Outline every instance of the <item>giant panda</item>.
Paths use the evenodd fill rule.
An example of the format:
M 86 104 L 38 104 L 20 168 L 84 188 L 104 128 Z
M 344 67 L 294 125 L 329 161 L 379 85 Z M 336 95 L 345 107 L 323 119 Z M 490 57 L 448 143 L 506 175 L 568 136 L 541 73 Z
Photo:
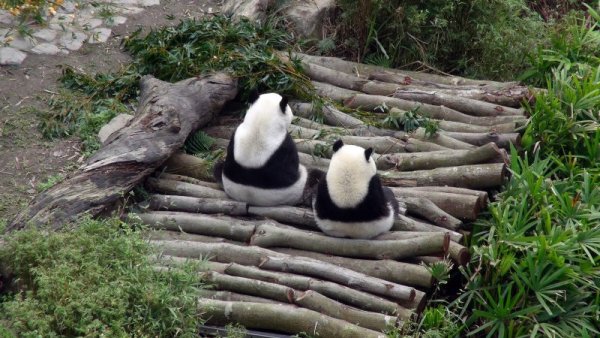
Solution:
M 375 161 L 371 158 L 372 148 L 365 149 L 354 145 L 344 145 L 342 140 L 337 140 L 333 146 L 333 153 L 329 167 L 324 179 L 319 181 L 313 201 L 314 216 L 318 226 L 325 234 L 336 237 L 346 237 L 360 239 L 368 239 L 376 236 L 391 229 L 398 210 L 398 204 L 391 190 L 387 187 L 383 187 L 378 176 Z
M 251 104 L 242 123 L 237 127 L 230 140 L 227 151 L 227 155 L 222 167 L 215 171 L 216 179 L 222 183 L 225 192 L 230 198 L 250 204 L 260 206 L 293 205 L 300 203 L 304 197 L 303 195 L 308 176 L 306 168 L 300 164 L 296 145 L 287 131 L 293 117 L 292 111 L 288 104 L 288 99 L 276 93 L 268 93 L 260 95 L 254 93 L 250 98 Z

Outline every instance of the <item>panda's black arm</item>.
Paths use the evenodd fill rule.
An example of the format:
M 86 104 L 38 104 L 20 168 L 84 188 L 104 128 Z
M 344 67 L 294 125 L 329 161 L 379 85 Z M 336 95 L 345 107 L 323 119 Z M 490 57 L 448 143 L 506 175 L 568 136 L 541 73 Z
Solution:
M 395 216 L 399 214 L 399 205 L 397 200 L 393 192 L 390 188 L 383 186 L 382 187 L 385 198 L 391 202 L 395 213 Z

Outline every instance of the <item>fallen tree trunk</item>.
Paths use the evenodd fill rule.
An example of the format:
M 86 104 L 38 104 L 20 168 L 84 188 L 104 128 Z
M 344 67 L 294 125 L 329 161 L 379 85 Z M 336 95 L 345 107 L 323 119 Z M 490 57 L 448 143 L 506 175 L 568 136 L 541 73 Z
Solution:
M 228 291 L 218 291 L 214 290 L 200 289 L 198 292 L 198 297 L 224 301 L 245 302 L 263 303 L 276 304 L 286 304 L 279 302 L 273 300 L 264 298 L 247 295 Z
M 450 95 L 434 90 L 427 91 L 416 89 L 398 89 L 393 95 L 394 97 L 407 100 L 420 102 L 440 106 L 445 106 L 458 111 L 474 116 L 505 116 L 524 115 L 524 110 L 521 108 L 512 108 L 464 97 Z
M 188 135 L 193 131 L 209 122 L 221 109 L 226 102 L 234 98 L 237 93 L 236 83 L 231 77 L 220 72 L 210 76 L 187 79 L 173 84 L 164 82 L 149 76 L 142 77 L 140 84 L 141 92 L 136 116 L 127 126 L 111 135 L 100 149 L 71 177 L 40 194 L 8 225 L 7 231 L 22 229 L 27 224 L 50 224 L 53 229 L 57 229 L 84 213 L 95 216 L 109 208 L 129 191 L 157 168 L 182 146 Z
M 317 229 L 317 227 L 312 210 L 303 208 L 287 206 L 266 207 L 254 206 L 248 206 L 248 213 L 254 215 L 262 216 L 279 222 L 295 224 L 314 229 Z
M 480 210 L 485 206 L 477 195 L 460 194 L 441 191 L 418 190 L 415 188 L 390 188 L 398 198 L 413 197 L 428 199 L 440 208 L 451 215 L 460 219 L 471 220 L 475 220 Z
M 391 108 L 397 108 L 403 110 L 416 110 L 417 114 L 430 118 L 442 120 L 447 120 L 484 126 L 491 126 L 506 123 L 513 123 L 527 120 L 524 116 L 520 115 L 510 116 L 488 116 L 484 117 L 476 116 L 471 116 L 455 110 L 442 106 L 438 106 L 391 97 L 362 94 L 356 94 L 344 100 L 344 106 L 351 108 L 358 108 L 372 110 L 384 104 Z
M 152 229 L 147 236 L 148 239 L 157 241 L 161 240 L 168 241 L 193 241 L 207 243 L 228 243 L 240 245 L 243 245 L 243 243 L 218 237 L 208 236 L 189 233 L 183 232 L 179 230 L 158 230 Z
M 461 149 L 474 149 L 475 147 L 471 144 L 450 137 L 446 134 L 436 132 L 430 135 L 426 131 L 425 129 L 420 127 L 415 130 L 411 133 L 403 138 L 404 139 L 409 137 L 418 139 L 422 141 L 434 143 L 450 149 L 460 150 Z
M 447 150 L 452 150 L 452 149 L 430 142 L 423 141 L 415 138 L 407 138 L 404 149 L 407 152 L 413 153 L 420 152 L 427 152 Z
M 183 175 L 175 174 L 171 174 L 162 172 L 157 175 L 157 178 L 162 179 L 174 181 L 178 181 L 192 184 L 199 185 L 218 190 L 222 187 L 217 183 L 212 182 L 213 179 L 211 177 L 211 182 L 204 181 L 191 177 Z
M 479 147 L 466 150 L 447 150 L 426 152 L 385 154 L 378 157 L 376 163 L 378 169 L 382 170 L 395 169 L 401 171 L 424 170 L 442 167 L 448 167 L 493 162 L 499 159 L 501 163 L 505 163 L 509 161 L 494 143 L 489 143 Z
M 420 186 L 422 187 L 402 188 L 395 188 L 398 192 L 402 191 L 403 192 L 409 190 L 417 191 L 422 192 L 434 192 L 458 194 L 474 196 L 477 196 L 481 208 L 484 208 L 487 204 L 489 200 L 488 193 L 484 191 L 478 190 L 445 186 Z
M 391 230 L 396 231 L 405 231 L 426 232 L 437 233 L 435 232 L 444 233 L 448 233 L 452 241 L 457 242 L 462 242 L 463 235 L 457 232 L 453 231 L 440 227 L 427 223 L 418 221 L 411 218 L 407 216 L 401 215 L 397 215 L 396 219 L 393 226 Z
M 511 133 L 499 134 L 495 132 L 483 133 L 476 133 L 442 132 L 444 134 L 455 139 L 477 146 L 480 146 L 487 143 L 491 142 L 495 143 L 498 147 L 510 150 L 510 144 L 513 144 L 516 148 L 520 148 L 520 139 L 521 137 L 519 133 Z
M 358 326 L 345 321 L 327 316 L 318 312 L 289 305 L 242 302 L 228 302 L 201 298 L 198 302 L 202 316 L 206 317 L 209 324 L 224 325 L 233 322 L 238 323 L 247 328 L 282 331 L 293 334 L 304 332 L 325 337 L 385 338 L 385 334 Z
M 309 103 L 295 102 L 290 105 L 293 111 L 294 115 L 306 118 L 311 118 L 315 116 L 322 116 L 324 122 L 332 126 L 336 126 L 350 129 L 367 126 L 361 120 L 338 110 L 330 106 L 323 106 L 320 111 L 314 111 L 318 108 Z
M 151 210 L 162 211 L 183 211 L 191 213 L 195 213 L 216 214 L 220 213 L 232 216 L 241 216 L 248 215 L 247 209 L 248 207 L 246 203 L 227 199 L 201 198 L 174 195 L 152 195 L 149 199 L 149 207 Z
M 433 280 L 430 272 L 424 267 L 417 265 L 400 262 L 393 260 L 367 260 L 329 255 L 311 251 L 286 248 L 273 248 L 274 251 L 294 256 L 300 256 L 307 257 L 327 262 L 375 277 L 400 284 L 426 288 L 431 288 Z
M 257 229 L 249 244 L 264 247 L 287 247 L 348 257 L 380 259 L 399 259 L 407 257 L 446 252 L 448 248 L 449 238 L 442 234 L 435 234 L 415 240 L 393 241 L 379 241 L 330 237 L 320 233 L 305 231 L 297 229 L 284 229 L 262 223 Z
M 448 255 L 455 261 L 462 266 L 464 266 L 469 263 L 470 258 L 469 249 L 457 243 L 451 242 L 449 248 Z
M 327 83 L 315 81 L 310 81 L 315 89 L 316 94 L 322 97 L 331 99 L 331 100 L 336 102 L 341 103 L 349 97 L 356 94 L 359 94 L 360 92 L 352 90 L 346 89 Z
M 428 199 L 420 197 L 397 197 L 397 199 L 405 204 L 408 212 L 426 219 L 438 226 L 453 230 L 458 230 L 462 224 L 462 222 L 440 208 Z
M 416 181 L 417 186 L 428 186 L 437 185 L 444 186 L 444 185 L 474 189 L 484 189 L 497 187 L 503 184 L 508 173 L 505 164 L 501 163 L 494 163 L 490 164 L 470 165 L 451 167 L 438 168 L 430 170 L 421 170 L 405 172 L 388 171 L 380 173 L 382 181 L 385 185 L 394 186 L 397 179 L 404 180 L 411 180 Z
M 215 189 L 200 185 L 197 185 L 189 183 L 164 179 L 148 178 L 146 181 L 146 187 L 151 191 L 167 194 L 185 196 L 201 198 L 228 199 L 228 198 L 224 191 Z

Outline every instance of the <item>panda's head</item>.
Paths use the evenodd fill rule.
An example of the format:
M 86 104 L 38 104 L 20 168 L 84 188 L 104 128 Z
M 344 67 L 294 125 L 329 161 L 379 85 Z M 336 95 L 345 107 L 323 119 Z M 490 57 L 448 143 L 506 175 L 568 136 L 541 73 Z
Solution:
M 333 146 L 333 153 L 328 171 L 327 170 L 326 178 L 329 194 L 332 200 L 338 207 L 347 208 L 354 207 L 364 200 L 368 193 L 370 181 L 377 172 L 375 161 L 371 157 L 373 150 L 372 148 L 365 149 L 361 147 L 352 145 L 344 145 L 342 140 L 337 140 Z
M 254 125 L 261 129 L 270 129 L 271 132 L 279 131 L 283 131 L 287 132 L 287 129 L 291 123 L 293 118 L 293 114 L 291 109 L 288 104 L 288 98 L 275 93 L 266 93 L 259 96 L 257 92 L 253 91 L 249 98 L 250 106 L 244 118 L 244 123 Z

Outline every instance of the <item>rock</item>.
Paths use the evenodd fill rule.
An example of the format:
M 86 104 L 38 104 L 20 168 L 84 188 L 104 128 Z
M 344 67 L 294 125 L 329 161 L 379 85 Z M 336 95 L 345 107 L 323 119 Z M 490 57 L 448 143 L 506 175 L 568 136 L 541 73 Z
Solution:
M 160 0 L 140 0 L 139 3 L 140 5 L 144 7 L 148 7 L 158 5 L 160 4 Z
M 60 50 L 56 45 L 49 43 L 42 43 L 37 45 L 33 48 L 31 50 L 32 53 L 39 54 L 54 55 L 59 54 Z
M 263 22 L 266 18 L 266 12 L 268 8 L 275 4 L 275 0 L 225 0 L 222 9 L 223 13 L 227 16 L 231 16 L 235 21 L 241 17 L 246 17 L 253 21 L 258 21 Z
M 129 122 L 135 116 L 127 114 L 119 114 L 113 118 L 110 122 L 102 127 L 98 133 L 98 137 L 101 143 L 103 143 L 107 140 L 110 135 L 126 126 Z
M 123 14 L 134 15 L 139 13 L 143 11 L 143 9 L 138 7 L 132 7 L 129 6 L 119 9 L 119 12 Z
M 51 41 L 55 39 L 57 35 L 57 31 L 50 29 L 41 29 L 33 34 L 33 36 L 42 40 L 49 41 Z
M 27 51 L 34 47 L 36 45 L 37 41 L 33 38 L 30 37 L 24 38 L 19 37 L 14 39 L 9 43 L 8 44 L 9 47 L 15 48 L 23 51 Z
M 60 39 L 60 44 L 67 49 L 72 50 L 76 50 L 80 49 L 83 43 L 87 39 L 87 35 L 85 33 L 78 31 L 66 31 Z
M 79 19 L 78 22 L 79 26 L 85 30 L 88 30 L 93 29 L 101 25 L 102 24 L 102 20 L 101 19 L 93 18 L 86 18 L 82 19 Z
M 11 47 L 0 47 L 0 65 L 17 65 L 21 64 L 24 60 L 26 58 L 27 54 L 16 49 Z
M 126 22 L 127 20 L 127 18 L 122 16 L 112 16 L 114 17 L 107 18 L 105 21 L 108 26 L 114 26 L 122 24 Z
M 335 0 L 293 0 L 286 4 L 283 10 L 284 15 L 291 21 L 293 28 L 298 35 L 304 37 L 321 39 L 323 24 L 326 20 L 336 9 Z
M 69 14 L 75 12 L 76 8 L 77 8 L 74 1 L 70 1 L 68 0 L 63 2 L 58 11 L 60 13 L 65 13 Z
M 90 33 L 90 37 L 87 41 L 92 44 L 97 43 L 103 43 L 107 41 L 111 34 L 111 29 L 105 28 L 94 28 Z
M 4 10 L 0 10 L 0 24 L 11 25 L 13 22 L 13 17 L 9 12 Z

